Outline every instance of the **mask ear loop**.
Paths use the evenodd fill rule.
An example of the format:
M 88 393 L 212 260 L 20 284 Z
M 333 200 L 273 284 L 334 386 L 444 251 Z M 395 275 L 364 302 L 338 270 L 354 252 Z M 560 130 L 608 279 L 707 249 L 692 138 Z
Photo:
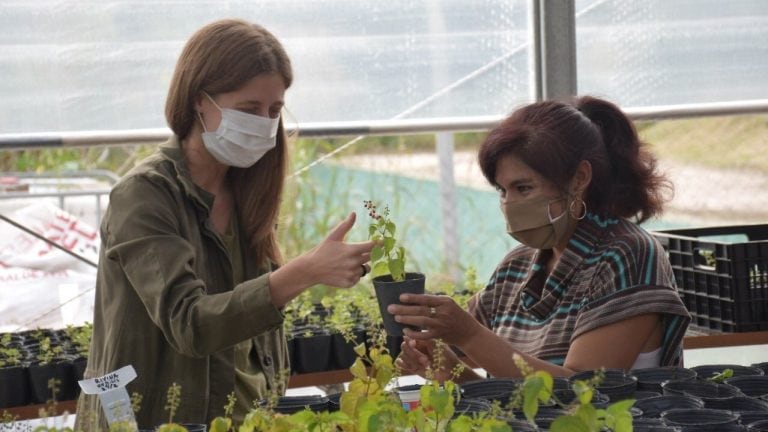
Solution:
M 205 133 L 207 133 L 208 132 L 202 117 L 202 115 L 200 111 L 196 111 L 197 116 L 200 121 Z
M 205 91 L 201 91 L 208 99 L 219 111 L 223 111 L 210 95 Z M 208 133 L 208 131 L 203 120 L 203 119 L 202 115 L 200 111 L 196 111 L 196 113 L 199 119 L 204 130 L 204 132 Z
M 560 215 L 556 217 L 553 217 L 551 211 L 551 204 L 554 202 L 563 201 L 567 201 L 566 198 L 560 198 L 549 201 L 547 204 L 547 213 L 550 223 L 564 216 L 565 212 L 565 211 Z
M 287 120 L 289 119 L 295 127 L 291 131 L 288 130 L 286 122 L 284 121 L 283 124 L 284 129 L 288 138 L 292 140 L 295 138 L 298 138 L 300 130 L 299 124 L 295 117 L 288 107 L 284 105 L 282 108 L 285 112 L 286 116 L 282 116 L 283 120 Z

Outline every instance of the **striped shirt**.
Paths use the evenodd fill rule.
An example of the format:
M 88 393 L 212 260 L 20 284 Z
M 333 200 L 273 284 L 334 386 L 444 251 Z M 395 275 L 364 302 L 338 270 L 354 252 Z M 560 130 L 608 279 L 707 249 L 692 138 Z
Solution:
M 476 319 L 522 352 L 562 366 L 572 341 L 586 332 L 639 315 L 652 313 L 661 314 L 663 322 L 661 365 L 680 365 L 682 361 L 682 340 L 691 318 L 677 292 L 671 266 L 663 248 L 654 237 L 634 223 L 621 219 L 603 219 L 589 213 L 579 224 L 562 255 L 548 276 L 546 266 L 553 250 L 538 250 L 522 245 L 512 250 L 496 269 L 486 288 L 471 299 L 469 309 Z

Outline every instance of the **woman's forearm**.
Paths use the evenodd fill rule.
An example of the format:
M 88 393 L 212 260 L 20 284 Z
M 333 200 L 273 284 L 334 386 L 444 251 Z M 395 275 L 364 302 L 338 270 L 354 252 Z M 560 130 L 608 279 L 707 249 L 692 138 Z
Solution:
M 304 258 L 300 257 L 287 263 L 273 272 L 269 276 L 269 286 L 272 303 L 276 307 L 281 309 L 289 302 L 308 288 L 314 284 L 311 279 L 304 271 L 304 267 L 300 261 Z
M 459 347 L 470 359 L 494 377 L 521 377 L 522 374 L 513 361 L 513 355 L 517 354 L 530 366 L 535 370 L 544 370 L 555 376 L 562 376 L 566 377 L 572 375 L 575 371 L 551 363 L 534 357 L 516 350 L 510 343 L 504 340 L 487 328 L 480 326 L 475 336 L 469 339 Z

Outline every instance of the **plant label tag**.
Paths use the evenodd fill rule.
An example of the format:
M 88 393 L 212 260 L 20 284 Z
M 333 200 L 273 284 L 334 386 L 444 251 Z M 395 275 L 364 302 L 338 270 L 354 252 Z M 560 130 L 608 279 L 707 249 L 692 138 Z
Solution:
M 135 424 L 131 401 L 125 386 L 134 379 L 137 375 L 134 368 L 129 365 L 100 377 L 78 381 L 83 392 L 87 394 L 97 394 L 107 419 L 108 424 L 119 422 Z

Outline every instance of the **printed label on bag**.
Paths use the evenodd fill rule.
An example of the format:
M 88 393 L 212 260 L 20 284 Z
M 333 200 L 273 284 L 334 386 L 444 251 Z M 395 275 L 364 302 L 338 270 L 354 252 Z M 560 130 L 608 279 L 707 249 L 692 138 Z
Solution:
M 84 393 L 98 395 L 107 420 L 110 425 L 117 422 L 124 422 L 136 425 L 131 404 L 130 398 L 125 387 L 128 383 L 135 379 L 137 375 L 133 367 L 129 365 L 100 377 L 79 381 L 79 385 Z

